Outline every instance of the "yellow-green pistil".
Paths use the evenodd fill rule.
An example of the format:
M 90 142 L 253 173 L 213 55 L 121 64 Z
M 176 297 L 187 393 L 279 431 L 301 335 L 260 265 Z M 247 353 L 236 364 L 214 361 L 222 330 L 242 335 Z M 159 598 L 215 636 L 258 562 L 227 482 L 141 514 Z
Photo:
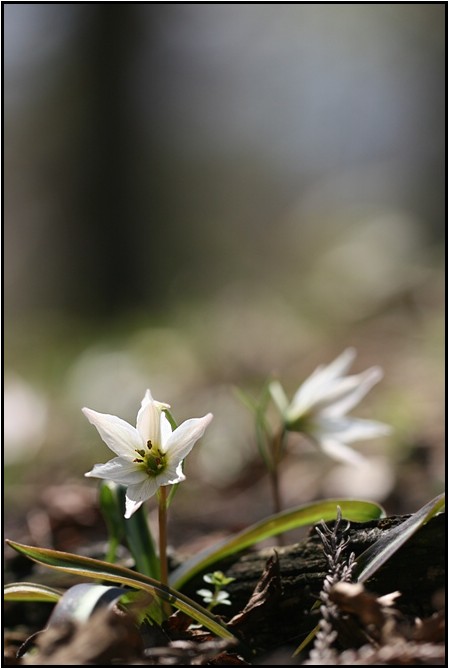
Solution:
M 140 457 L 134 459 L 133 462 L 141 463 L 146 473 L 150 476 L 155 477 L 164 471 L 167 465 L 166 456 L 159 448 L 154 446 L 150 439 L 147 442 L 147 446 L 148 452 L 143 449 L 135 449 L 136 452 Z

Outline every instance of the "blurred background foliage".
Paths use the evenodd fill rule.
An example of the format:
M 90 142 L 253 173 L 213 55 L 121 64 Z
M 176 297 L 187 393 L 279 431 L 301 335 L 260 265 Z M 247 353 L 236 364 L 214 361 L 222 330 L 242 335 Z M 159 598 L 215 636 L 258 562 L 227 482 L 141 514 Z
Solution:
M 61 506 L 94 462 L 103 462 L 110 452 L 80 413 L 82 405 L 133 420 L 148 385 L 157 399 L 170 402 L 177 420 L 212 411 L 216 417 L 201 445 L 187 462 L 188 484 L 180 488 L 171 523 L 194 533 L 236 529 L 269 513 L 268 485 L 255 446 L 252 417 L 235 396 L 236 385 L 257 396 L 268 376 L 276 374 L 291 393 L 319 363 L 328 363 L 349 344 L 358 347 L 357 371 L 380 363 L 386 375 L 356 413 L 393 424 L 395 431 L 391 439 L 359 445 L 368 458 L 366 471 L 355 472 L 329 461 L 305 445 L 293 446 L 283 465 L 283 495 L 288 506 L 335 494 L 380 500 L 390 512 L 412 512 L 441 490 L 444 467 L 444 307 L 445 153 L 445 3 L 332 4 L 4 3 L 5 331 L 5 444 L 7 525 L 36 510 L 59 484 L 67 485 L 52 506 Z

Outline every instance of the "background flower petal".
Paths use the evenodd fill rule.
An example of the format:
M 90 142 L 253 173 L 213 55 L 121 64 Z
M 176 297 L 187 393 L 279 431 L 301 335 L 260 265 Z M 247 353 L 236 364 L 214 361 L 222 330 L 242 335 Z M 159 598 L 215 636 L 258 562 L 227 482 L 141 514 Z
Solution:
M 329 418 L 322 416 L 317 427 L 317 433 L 319 434 L 333 437 L 344 443 L 351 443 L 356 441 L 375 438 L 388 435 L 392 432 L 392 428 L 388 425 L 381 422 L 371 420 L 354 418 Z
M 288 419 L 292 421 L 306 414 L 316 414 L 323 411 L 332 410 L 334 406 L 339 405 L 354 395 L 358 390 L 360 383 L 360 376 L 356 375 L 335 379 L 312 389 L 311 385 L 307 386 L 304 392 L 297 394 L 296 402 L 293 401 L 287 413 Z M 352 406 L 357 402 L 349 401 Z M 340 410 L 337 414 L 341 414 Z
M 339 385 L 347 379 L 342 378 L 348 371 L 352 364 L 356 356 L 356 350 L 350 346 L 332 362 L 328 365 L 319 365 L 298 389 L 294 395 L 288 413 L 289 418 L 293 421 L 297 419 L 311 409 L 315 409 L 318 401 L 323 400 L 328 397 L 330 401 L 334 401 L 331 396 L 339 389 L 343 388 Z
M 323 383 L 340 377 L 346 374 L 349 370 L 356 356 L 356 349 L 352 347 L 348 347 L 332 362 L 323 369 L 322 375 Z
M 340 399 L 336 399 L 332 405 L 327 407 L 325 411 L 327 415 L 343 415 L 349 411 L 361 401 L 373 386 L 381 380 L 383 376 L 383 372 L 381 368 L 376 366 L 369 369 L 359 374 L 347 378 L 352 380 L 354 385 L 353 389 L 342 395 Z
M 356 451 L 336 439 L 329 437 L 323 437 L 318 440 L 319 448 L 330 457 L 341 462 L 348 463 L 354 465 L 360 465 L 366 463 L 366 458 Z

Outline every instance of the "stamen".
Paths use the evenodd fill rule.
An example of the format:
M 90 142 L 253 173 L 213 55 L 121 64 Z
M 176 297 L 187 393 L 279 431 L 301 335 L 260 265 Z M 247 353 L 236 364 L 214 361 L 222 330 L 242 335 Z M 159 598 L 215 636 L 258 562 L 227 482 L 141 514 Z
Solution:
M 144 465 L 145 463 L 147 473 L 151 476 L 156 476 L 162 472 L 167 466 L 167 462 L 165 456 L 159 448 L 153 447 L 149 454 L 148 452 L 144 459 Z

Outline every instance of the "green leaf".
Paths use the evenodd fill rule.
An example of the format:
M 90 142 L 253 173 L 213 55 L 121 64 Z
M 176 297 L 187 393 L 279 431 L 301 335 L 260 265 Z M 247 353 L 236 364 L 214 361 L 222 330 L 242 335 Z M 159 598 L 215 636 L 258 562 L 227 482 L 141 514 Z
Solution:
M 266 415 L 268 404 L 270 397 L 268 390 L 269 383 L 266 382 L 257 400 L 253 398 L 239 387 L 234 387 L 234 393 L 239 400 L 250 412 L 254 414 L 255 423 L 256 439 L 257 446 L 260 454 L 268 471 L 272 471 L 275 465 L 270 448 L 270 443 L 273 437 L 272 430 Z
M 147 592 L 142 590 L 127 590 L 125 594 L 121 596 L 119 600 L 120 606 L 126 609 L 140 626 L 146 620 L 151 624 L 157 622 L 160 626 L 165 618 L 162 609 L 160 600 Z M 155 614 L 156 606 L 157 609 Z
M 258 402 L 244 390 L 237 386 L 233 386 L 233 391 L 238 400 L 251 412 L 257 413 L 258 408 Z
M 417 531 L 435 515 L 445 504 L 445 495 L 441 494 L 432 500 L 400 524 L 392 528 L 360 555 L 357 559 L 357 563 L 353 573 L 357 581 L 363 582 L 367 580 Z
M 140 507 L 129 519 L 124 519 L 126 487 L 107 481 L 102 484 L 100 491 L 100 504 L 109 531 L 109 548 L 106 561 L 114 563 L 116 549 L 119 543 L 124 539 L 134 559 L 137 571 L 141 573 L 156 579 L 160 577 L 160 565 L 153 538 L 149 529 L 144 508 Z
M 328 521 L 336 518 L 338 505 L 341 509 L 343 516 L 349 520 L 361 522 L 378 518 L 386 515 L 381 507 L 374 503 L 360 500 L 330 499 L 301 506 L 271 516 L 253 525 L 239 533 L 216 544 L 202 551 L 198 554 L 185 562 L 171 574 L 170 581 L 175 588 L 179 589 L 195 575 L 228 556 L 241 551 L 248 547 L 273 536 L 284 533 L 302 526 L 316 523 L 322 520 Z
M 170 486 L 170 491 L 167 498 L 166 503 L 167 509 L 169 508 L 171 504 L 179 485 L 179 483 L 177 483 Z
M 124 537 L 124 530 L 123 515 L 117 501 L 117 488 L 118 484 L 108 481 L 102 481 L 99 490 L 99 505 L 107 528 L 108 536 L 108 549 L 106 557 L 106 561 L 112 563 L 116 561 L 117 549 Z
M 153 538 L 148 525 L 145 506 L 142 506 L 128 519 L 123 518 L 126 542 L 135 561 L 136 568 L 138 572 L 156 579 L 160 579 L 160 563 Z M 125 507 L 125 489 L 122 487 L 120 491 L 121 500 L 123 512 Z
M 145 591 L 166 601 L 175 606 L 211 632 L 224 639 L 235 639 L 234 635 L 212 614 L 185 595 L 163 585 L 151 577 L 135 572 L 127 568 L 91 558 L 76 555 L 56 550 L 28 546 L 7 540 L 8 544 L 18 552 L 39 563 L 54 569 L 84 577 L 117 583 L 139 590 Z
M 13 583 L 9 584 L 4 587 L 4 599 L 7 601 L 30 601 L 49 602 L 53 603 L 58 602 L 62 595 L 62 591 L 38 584 L 24 582 L 22 583 Z
M 163 410 L 167 419 L 168 420 L 173 431 L 177 429 L 178 426 L 177 423 L 169 409 L 165 408 Z

